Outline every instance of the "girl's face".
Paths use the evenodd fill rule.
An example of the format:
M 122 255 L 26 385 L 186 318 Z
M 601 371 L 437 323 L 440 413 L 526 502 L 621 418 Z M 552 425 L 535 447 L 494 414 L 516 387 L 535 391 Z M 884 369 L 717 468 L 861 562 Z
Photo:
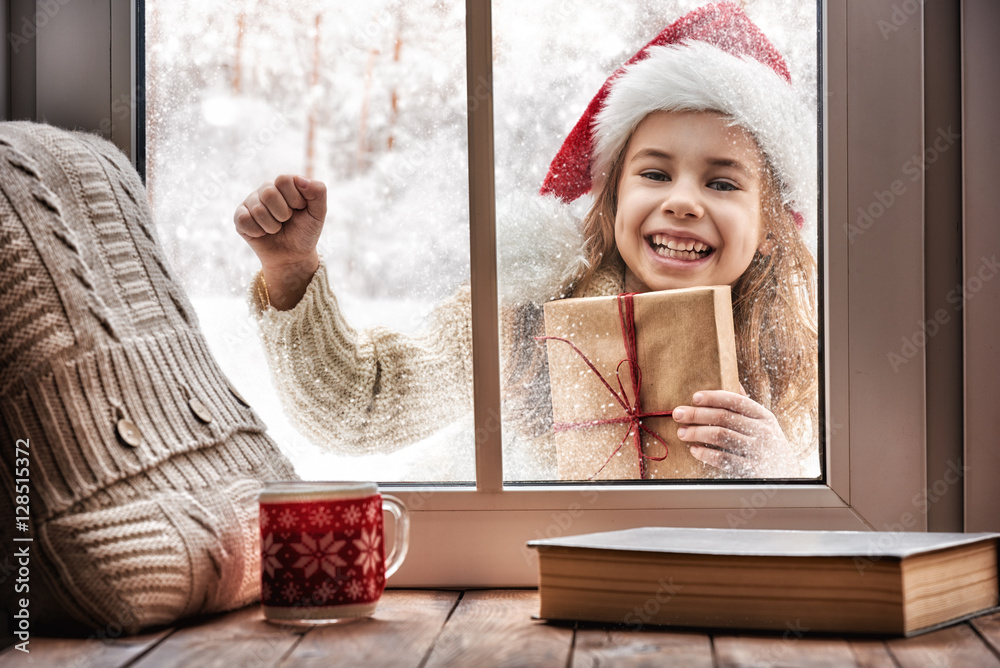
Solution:
M 765 163 L 754 139 L 743 129 L 728 125 L 721 115 L 710 112 L 656 112 L 646 117 L 637 127 L 627 147 L 619 183 L 615 233 L 616 245 L 626 265 L 625 288 L 628 292 L 733 284 L 748 267 L 761 240 L 761 191 Z

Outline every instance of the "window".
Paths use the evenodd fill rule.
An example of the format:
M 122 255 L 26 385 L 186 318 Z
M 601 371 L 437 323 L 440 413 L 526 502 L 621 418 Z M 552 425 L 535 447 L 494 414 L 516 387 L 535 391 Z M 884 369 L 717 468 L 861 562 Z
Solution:
M 498 436 L 499 393 L 486 382 L 479 385 L 476 489 L 402 486 L 394 490 L 413 510 L 413 540 L 409 559 L 394 579 L 394 585 L 477 584 L 487 586 L 534 583 L 534 564 L 520 546 L 529 538 L 647 524 L 765 528 L 924 529 L 940 483 L 960 492 L 962 484 L 942 466 L 928 473 L 926 451 L 939 444 L 926 441 L 925 430 L 931 418 L 925 402 L 926 349 L 894 370 L 887 358 L 925 317 L 925 268 L 953 262 L 925 259 L 923 229 L 913 221 L 937 224 L 924 216 L 925 180 L 917 180 L 853 240 L 843 228 L 890 187 L 912 156 L 924 154 L 926 137 L 932 142 L 938 126 L 924 127 L 924 51 L 936 47 L 925 39 L 923 28 L 937 24 L 919 13 L 893 18 L 893 3 L 884 0 L 868 3 L 826 2 L 822 8 L 825 97 L 825 218 L 829 224 L 821 253 L 826 261 L 824 326 L 826 333 L 826 482 L 806 485 L 694 485 L 652 490 L 591 485 L 503 487 Z M 490 89 L 490 7 L 470 0 L 465 23 L 469 53 L 466 91 L 480 102 L 469 118 L 469 161 L 473 172 L 493 162 L 490 95 L 475 92 Z M 490 179 L 470 184 L 473 262 L 471 276 L 483 322 L 495 322 L 495 288 L 491 284 L 493 183 Z M 111 95 L 103 97 L 103 118 L 129 119 L 129 111 L 111 113 L 111 102 L 123 95 L 132 100 L 130 84 L 122 84 L 120 53 L 129 53 L 131 20 L 120 3 L 111 4 Z M 35 85 L 43 89 L 60 80 L 45 69 L 53 62 L 79 67 L 80 76 L 101 78 L 109 67 L 87 71 L 91 61 L 67 56 L 72 44 L 54 44 L 51 34 L 38 36 L 36 50 L 64 49 L 61 60 L 39 58 L 30 71 Z M 496 331 L 485 325 L 478 362 L 497 375 Z M 38 93 L 35 118 L 53 117 L 52 96 Z M 985 348 L 967 347 L 968 365 L 993 363 Z M 105 132 L 138 155 L 142 150 L 127 133 Z M 72 21 L 68 6 L 51 22 Z M 12 79 L 24 63 L 12 56 Z M 82 108 L 93 101 L 74 97 L 73 104 Z M 949 461 L 962 456 L 958 440 Z
M 370 443 L 340 442 L 328 429 L 309 440 L 292 427 L 274 391 L 253 320 L 245 307 L 246 281 L 259 262 L 234 233 L 231 213 L 251 188 L 281 172 L 303 173 L 328 184 L 330 212 L 319 246 L 345 319 L 359 331 L 376 325 L 413 335 L 469 276 L 466 106 L 478 113 L 476 96 L 466 101 L 462 7 L 455 2 L 373 3 L 361 10 L 344 1 L 291 7 L 263 1 L 238 9 L 225 2 L 148 2 L 145 6 L 147 102 L 147 182 L 156 218 L 173 221 L 161 233 L 171 259 L 194 302 L 219 362 L 251 399 L 299 469 L 315 477 L 371 478 L 392 482 L 457 482 L 474 480 L 474 432 L 471 412 L 434 424 L 377 426 L 379 410 L 369 414 Z M 579 113 L 612 69 L 663 27 L 699 3 L 638 3 L 624 14 L 619 2 L 589 3 L 585 13 L 567 7 L 509 0 L 494 3 L 493 37 L 495 177 L 499 228 L 521 215 L 508 202 L 535 197 L 550 160 Z M 787 58 L 803 106 L 816 114 L 816 9 L 799 3 L 792 15 L 779 2 L 756 6 L 753 18 Z M 586 478 L 586 473 L 555 472 L 555 439 L 529 437 L 511 424 L 513 413 L 536 419 L 537 393 L 548 394 L 547 376 L 536 372 L 532 397 L 502 419 L 504 478 L 510 482 Z M 306 410 L 333 413 L 366 400 L 344 391 Z M 808 479 L 820 476 L 820 449 L 811 430 L 806 437 Z M 504 290 L 526 270 L 499 263 L 499 281 Z M 697 464 L 674 446 L 674 457 L 714 478 L 717 470 Z M 816 252 L 815 203 L 808 210 L 810 250 Z M 545 357 L 545 348 L 525 334 L 527 356 Z M 502 233 L 501 258 L 523 242 Z M 320 380 L 329 390 L 340 386 L 330 375 Z M 359 457 L 358 450 L 393 450 Z M 471 177 L 481 181 L 490 176 L 481 169 Z M 449 402 L 443 382 L 439 402 Z M 453 367 L 465 365 L 453 354 Z
M 319 248 L 345 318 L 357 330 L 378 326 L 409 333 L 418 332 L 436 304 L 469 279 L 468 184 L 463 6 L 454 0 L 398 3 L 331 1 L 319 3 L 254 2 L 238 8 L 228 1 L 149 0 L 145 3 L 147 106 L 147 182 L 156 219 L 173 221 L 160 232 L 220 364 L 261 415 L 298 470 L 313 477 L 438 482 L 474 480 L 472 413 L 460 413 L 452 423 L 424 435 L 414 446 L 360 457 L 354 444 L 339 444 L 332 437 L 313 444 L 291 425 L 274 390 L 254 319 L 247 310 L 248 279 L 261 263 L 234 231 L 234 208 L 258 185 L 282 173 L 303 174 L 327 183 L 329 211 Z M 361 446 L 381 451 L 402 426 Z

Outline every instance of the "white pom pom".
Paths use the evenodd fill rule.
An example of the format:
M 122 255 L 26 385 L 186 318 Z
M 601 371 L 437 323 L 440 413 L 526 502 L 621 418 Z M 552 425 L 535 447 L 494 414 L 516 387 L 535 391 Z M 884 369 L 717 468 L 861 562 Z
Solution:
M 566 296 L 570 287 L 588 266 L 585 254 L 585 240 L 580 228 L 580 220 L 573 207 L 554 197 L 522 193 L 511 193 L 501 198 L 497 206 L 497 240 L 499 260 L 499 289 L 501 302 L 513 304 L 530 302 L 541 303 Z

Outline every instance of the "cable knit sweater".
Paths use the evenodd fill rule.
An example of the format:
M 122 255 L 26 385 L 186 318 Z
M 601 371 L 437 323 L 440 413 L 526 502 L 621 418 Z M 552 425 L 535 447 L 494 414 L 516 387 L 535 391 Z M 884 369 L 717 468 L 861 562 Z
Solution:
M 77 624 L 112 634 L 175 622 L 180 617 L 241 607 L 258 598 L 260 585 L 257 495 L 263 480 L 295 478 L 294 470 L 264 431 L 264 425 L 230 385 L 207 348 L 192 307 L 165 262 L 140 179 L 120 149 L 98 137 L 31 123 L 0 123 L 0 442 L 6 450 L 0 462 L 0 563 L 15 564 L 14 550 L 30 548 L 30 592 L 15 593 L 12 579 L 1 589 L 0 603 L 12 613 L 29 599 L 32 629 L 65 632 Z M 15 527 L 15 513 L 25 523 Z

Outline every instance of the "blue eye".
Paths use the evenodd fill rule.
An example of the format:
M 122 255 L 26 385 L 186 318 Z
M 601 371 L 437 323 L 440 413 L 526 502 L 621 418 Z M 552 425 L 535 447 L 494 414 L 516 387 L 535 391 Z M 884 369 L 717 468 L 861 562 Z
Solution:
M 710 188 L 723 192 L 728 192 L 735 191 L 739 189 L 737 186 L 732 183 L 725 181 L 715 181 L 709 184 Z
M 640 176 L 647 179 L 655 181 L 664 182 L 669 181 L 670 177 L 666 174 L 660 171 L 656 170 L 651 170 L 640 173 Z

